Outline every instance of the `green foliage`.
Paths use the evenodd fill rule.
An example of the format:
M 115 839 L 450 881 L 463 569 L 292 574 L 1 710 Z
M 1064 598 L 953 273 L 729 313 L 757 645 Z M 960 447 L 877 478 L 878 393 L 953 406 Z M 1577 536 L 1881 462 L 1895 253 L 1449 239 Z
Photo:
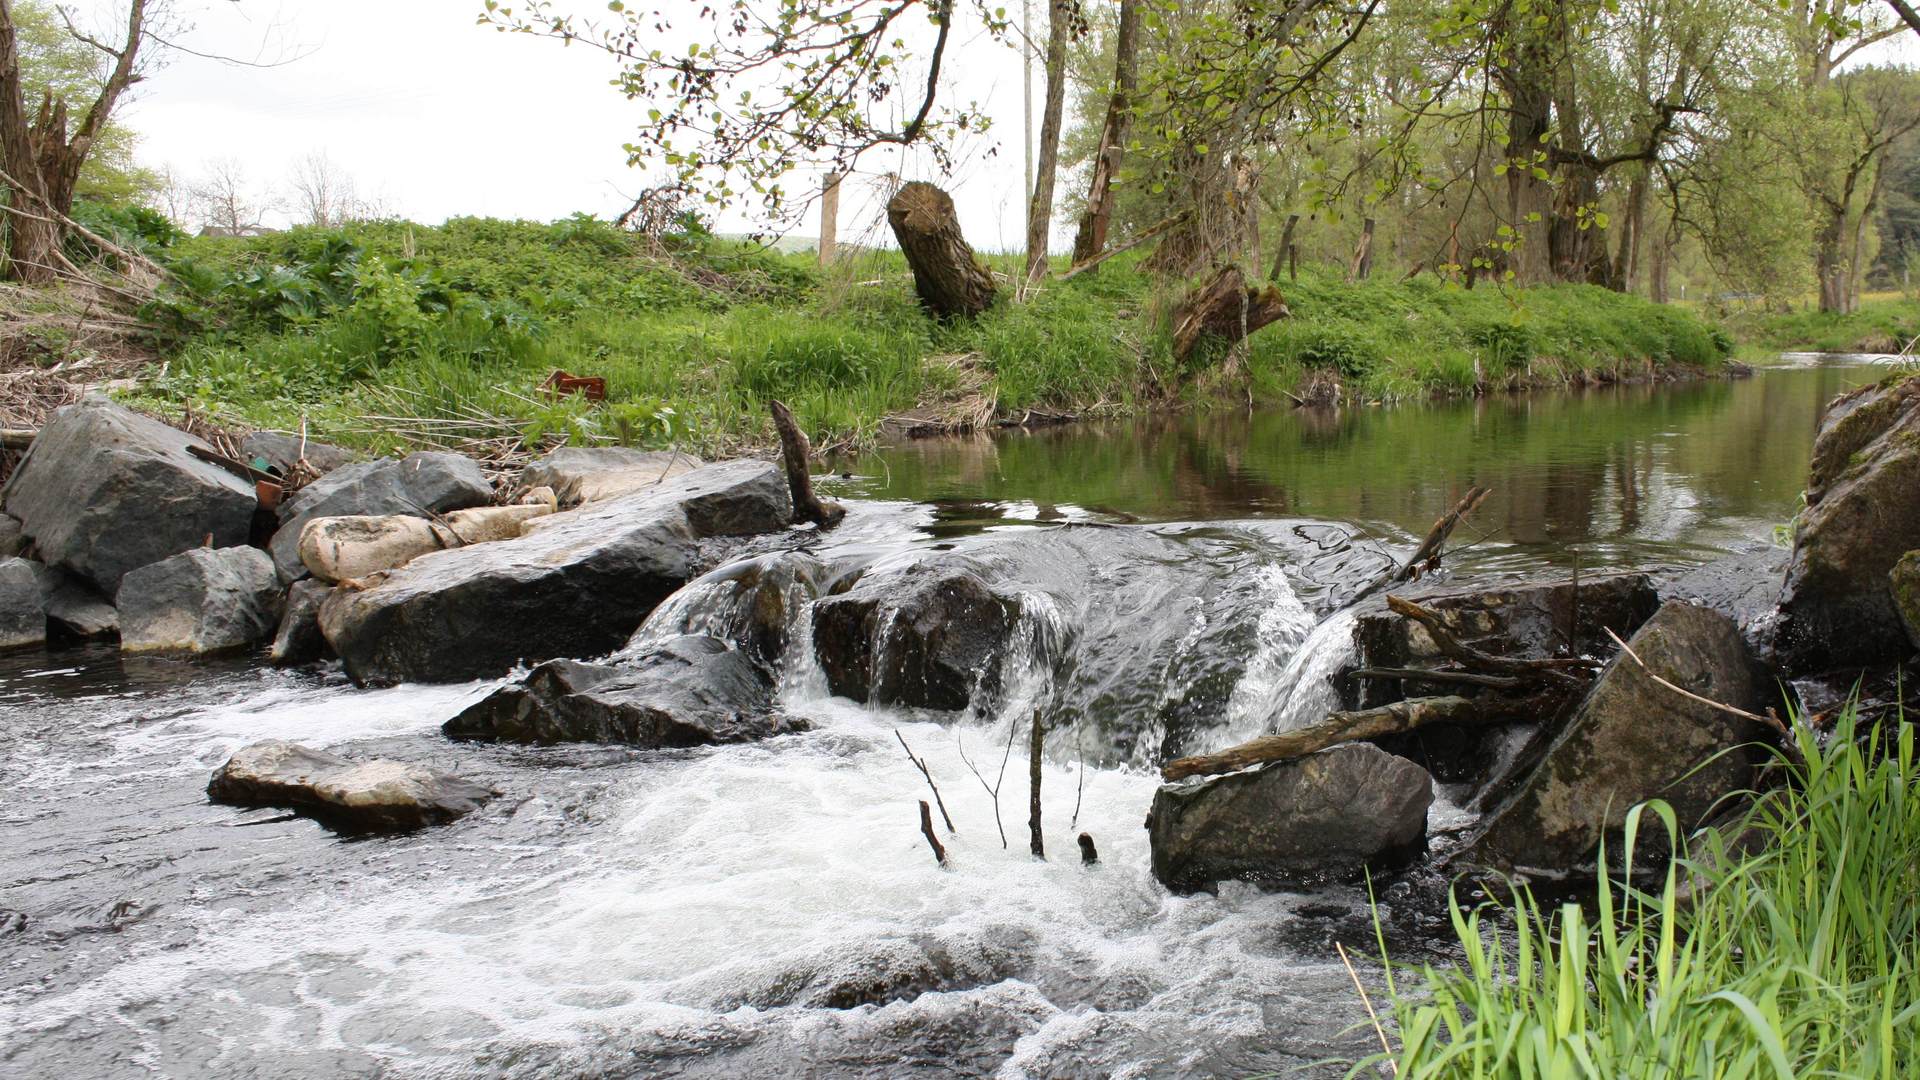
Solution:
M 1704 835 L 1691 860 L 1677 860 L 1651 893 L 1609 877 L 1604 853 L 1593 903 L 1548 906 L 1523 888 L 1507 908 L 1451 909 L 1462 958 L 1452 967 L 1426 966 L 1410 986 L 1391 985 L 1401 1047 L 1392 1056 L 1401 1078 L 1559 1077 L 1679 1080 L 1701 1077 L 1912 1077 L 1920 1065 L 1920 774 L 1911 725 L 1861 733 L 1849 708 L 1824 747 L 1806 726 L 1796 723 L 1798 755 L 1779 757 L 1787 783 L 1758 799 L 1741 824 Z M 1628 814 L 1625 841 L 1629 859 L 1646 814 L 1656 815 L 1671 841 L 1677 830 L 1671 810 L 1657 801 Z M 1763 843 L 1755 854 L 1739 855 L 1726 847 L 1745 828 Z

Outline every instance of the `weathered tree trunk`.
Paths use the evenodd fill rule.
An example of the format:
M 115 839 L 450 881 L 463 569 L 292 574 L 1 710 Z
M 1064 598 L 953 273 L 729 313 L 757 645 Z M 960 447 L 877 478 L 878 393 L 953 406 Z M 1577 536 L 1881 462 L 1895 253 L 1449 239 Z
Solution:
M 1187 296 L 1175 310 L 1173 320 L 1173 355 L 1181 362 L 1188 360 L 1200 342 L 1211 336 L 1233 343 L 1290 313 L 1277 288 L 1271 285 L 1258 289 L 1248 286 L 1238 265 L 1220 267 L 1213 276 Z
M 1845 210 L 1828 210 L 1816 236 L 1815 251 L 1819 293 L 1819 310 L 1825 313 L 1846 314 L 1849 294 L 1847 264 L 1843 251 L 1845 230 Z
M 1363 281 L 1370 277 L 1373 254 L 1372 249 L 1376 220 L 1369 217 L 1364 219 L 1362 232 L 1356 247 L 1349 273 L 1350 280 Z
M 1073 260 L 1076 265 L 1086 263 L 1106 248 L 1113 205 L 1112 186 L 1123 160 L 1125 143 L 1131 118 L 1132 100 L 1137 87 L 1137 46 L 1139 22 L 1139 0 L 1120 0 L 1114 84 L 1110 95 L 1085 209 L 1079 224 L 1073 250 Z
M 135 0 L 130 4 L 125 44 L 116 52 L 103 43 L 94 45 L 114 59 L 94 101 L 77 123 L 70 123 L 67 102 L 49 97 L 42 99 L 37 115 L 29 115 L 24 97 L 18 43 L 11 0 L 0 0 L 0 156 L 11 179 L 11 203 L 18 212 L 10 216 L 9 273 L 16 280 L 32 283 L 48 281 L 56 276 L 65 218 L 70 214 L 79 173 L 121 96 L 134 80 L 137 53 L 146 36 L 144 17 L 147 0 Z
M 887 204 L 888 222 L 914 274 L 916 293 L 924 306 L 938 317 L 975 316 L 990 307 L 996 297 L 992 274 L 977 260 L 962 234 L 951 197 L 930 183 L 914 182 L 904 185 Z
M 1269 275 L 1269 281 L 1278 281 L 1283 268 L 1287 269 L 1291 280 L 1297 280 L 1294 237 L 1300 214 L 1294 213 L 1288 215 L 1283 230 L 1278 250 Z
M 835 259 L 837 242 L 837 216 L 841 175 L 836 172 L 829 172 L 824 179 L 821 197 L 819 235 L 817 242 L 818 264 L 823 268 L 830 266 Z
M 1648 178 L 1646 166 L 1642 166 L 1635 173 L 1629 187 L 1618 253 L 1609 285 L 1617 291 L 1632 293 L 1638 284 L 1640 263 L 1647 217 L 1646 200 Z
M 1067 77 L 1066 52 L 1074 10 L 1072 0 L 1050 0 L 1048 48 L 1045 61 L 1046 89 L 1033 194 L 1028 213 L 1026 283 L 1036 282 L 1046 274 L 1061 127 Z
M 836 502 L 821 500 L 814 491 L 809 468 L 810 444 L 787 406 L 782 401 L 772 400 L 769 406 L 782 446 L 782 457 L 796 519 L 810 521 L 824 528 L 837 524 L 845 515 L 845 508 Z

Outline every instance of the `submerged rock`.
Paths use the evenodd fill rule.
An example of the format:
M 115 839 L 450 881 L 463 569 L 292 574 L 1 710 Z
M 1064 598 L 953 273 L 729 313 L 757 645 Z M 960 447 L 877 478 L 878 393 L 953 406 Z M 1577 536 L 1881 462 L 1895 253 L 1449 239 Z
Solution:
M 704 465 L 699 458 L 675 451 L 649 451 L 620 447 L 562 447 L 523 469 L 519 484 L 525 488 L 550 487 L 561 504 L 569 506 L 615 498 L 634 493 Z
M 333 587 L 316 579 L 304 579 L 294 583 L 288 590 L 282 616 L 270 649 L 270 661 L 279 666 L 295 666 L 315 662 L 329 654 L 328 645 L 319 625 L 319 609 Z
M 323 475 L 356 461 L 358 456 L 343 448 L 312 440 L 304 440 L 298 435 L 267 431 L 256 431 L 244 437 L 240 445 L 243 456 L 250 462 L 264 460 L 271 469 L 283 474 L 289 472 L 297 462 L 304 458 L 310 468 Z
M 281 587 L 269 556 L 255 548 L 237 547 L 220 549 L 197 548 L 126 574 L 115 599 L 121 623 L 121 646 L 124 651 L 176 650 L 203 653 L 235 649 L 259 642 L 272 635 L 278 619 Z
M 15 557 L 0 559 L 0 648 L 12 648 L 43 644 L 47 636 L 47 605 L 55 586 L 55 576 L 48 568 L 36 562 Z
M 743 653 L 712 637 L 680 636 L 604 665 L 556 659 L 536 667 L 526 678 L 504 686 L 445 724 L 442 731 L 450 737 L 546 744 L 561 742 L 617 743 L 652 748 L 668 748 L 750 741 L 806 729 L 806 723 L 772 712 L 772 679 Z
M 1544 747 L 1535 763 L 1522 768 L 1476 838 L 1455 862 L 1504 870 L 1578 875 L 1594 873 L 1597 848 L 1605 837 L 1610 851 L 1618 853 L 1620 825 L 1630 807 L 1656 797 L 1671 804 L 1684 831 L 1701 824 L 1724 796 L 1750 788 L 1760 753 L 1755 744 L 1769 736 L 1762 726 L 1684 697 L 1654 682 L 1639 666 L 1621 654 L 1604 669 L 1563 729 Z M 1731 619 L 1701 607 L 1675 601 L 1664 604 L 1628 643 L 1653 672 L 1688 691 L 1757 714 L 1773 702 L 1768 680 Z
M 277 806 L 306 810 L 335 826 L 354 831 L 399 831 L 452 821 L 469 813 L 497 794 L 488 787 L 427 768 L 383 759 L 358 762 L 284 741 L 270 740 L 243 748 L 213 774 L 207 790 L 213 801 L 249 806 Z
M 1890 571 L 1903 554 L 1920 546 L 1920 379 L 1903 375 L 1841 395 L 1829 405 L 1819 427 L 1802 511 L 1781 603 L 1776 650 L 1791 671 L 1810 672 L 1898 660 L 1912 648 L 1888 585 Z
M 116 638 L 119 633 L 119 615 L 113 604 L 79 579 L 61 574 L 61 579 L 49 598 L 47 612 L 50 635 L 82 640 L 100 640 Z
M 998 594 L 977 572 L 965 566 L 926 564 L 899 573 L 865 575 L 846 592 L 819 600 L 813 611 L 814 647 L 832 693 L 858 701 L 950 710 L 966 708 L 977 689 L 998 677 L 998 660 L 1020 612 L 1018 602 Z
M 1432 780 L 1420 766 L 1365 743 L 1340 745 L 1299 759 L 1192 784 L 1164 785 L 1157 791 L 1147 820 L 1154 876 L 1173 891 L 1205 890 L 1224 880 L 1242 880 L 1270 886 L 1299 887 L 1357 878 L 1367 871 L 1402 866 L 1424 850 L 1427 811 L 1432 801 Z
M 299 490 L 280 510 L 281 525 L 269 544 L 275 564 L 284 579 L 290 581 L 304 574 L 299 544 L 306 523 L 319 518 L 399 515 L 421 518 L 490 503 L 495 492 L 476 462 L 462 455 L 445 452 L 418 452 L 399 460 L 383 459 L 340 467 Z
M 337 591 L 322 607 L 320 626 L 352 677 L 359 682 L 452 681 L 501 675 L 521 661 L 604 655 L 620 647 L 656 605 L 695 576 L 701 539 L 778 530 L 791 522 L 791 507 L 783 474 L 769 462 L 741 461 L 708 466 L 636 494 L 529 521 L 521 537 L 430 553 L 414 559 L 369 589 Z
M 686 585 L 652 614 L 622 652 L 641 650 L 663 638 L 678 635 L 710 636 L 728 642 L 770 673 L 785 665 L 792 627 L 818 593 L 827 568 L 811 556 L 796 552 L 782 552 L 748 559 L 721 567 Z
M 17 518 L 45 561 L 74 573 L 110 595 L 128 572 L 202 545 L 226 547 L 247 543 L 257 503 L 253 485 L 193 454 L 213 452 L 203 441 L 96 396 L 56 411 L 35 440 L 4 489 L 5 511 Z

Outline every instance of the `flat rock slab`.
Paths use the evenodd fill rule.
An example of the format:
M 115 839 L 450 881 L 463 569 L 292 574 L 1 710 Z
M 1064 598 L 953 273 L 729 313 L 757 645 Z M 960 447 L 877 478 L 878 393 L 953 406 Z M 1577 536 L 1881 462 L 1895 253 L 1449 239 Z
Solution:
M 494 490 L 475 461 L 462 455 L 444 452 L 419 452 L 398 460 L 382 459 L 339 467 L 302 489 L 280 510 L 281 525 L 269 544 L 275 564 L 284 579 L 290 581 L 305 573 L 300 550 L 301 534 L 307 522 L 328 517 L 404 515 L 418 518 L 486 504 L 493 500 Z
M 0 649 L 32 646 L 44 643 L 47 637 L 47 605 L 56 585 L 56 575 L 42 564 L 17 557 L 0 559 Z
M 1728 794 L 1749 789 L 1759 754 L 1756 744 L 1770 737 L 1762 726 L 1682 696 L 1656 682 L 1622 654 L 1605 668 L 1564 728 L 1489 812 L 1481 832 L 1455 863 L 1558 877 L 1590 875 L 1596 871 L 1596 855 L 1603 838 L 1617 855 L 1622 821 L 1631 806 L 1658 797 L 1673 806 L 1683 832 L 1698 827 Z M 1778 697 L 1732 620 L 1698 605 L 1670 601 L 1629 640 L 1630 647 L 1661 678 L 1710 699 L 1758 714 Z M 1639 854 L 1652 856 L 1660 838 L 1652 836 Z
M 111 596 L 127 573 L 195 547 L 231 547 L 248 542 L 257 502 L 253 484 L 193 455 L 193 451 L 213 452 L 205 442 L 96 396 L 56 411 L 27 452 L 3 492 L 6 512 L 17 518 L 45 561 L 74 573 Z
M 347 831 L 400 831 L 449 822 L 470 813 L 498 794 L 488 787 L 423 767 L 382 759 L 358 762 L 282 740 L 271 740 L 244 747 L 214 773 L 206 790 L 213 801 L 245 806 L 277 806 L 307 811 L 329 824 Z
M 544 744 L 574 742 L 623 744 L 651 748 L 670 748 L 751 741 L 808 729 L 807 723 L 772 712 L 772 679 L 746 655 L 711 637 L 681 635 L 606 666 L 559 659 L 538 666 L 524 679 L 504 686 L 445 724 L 442 731 L 453 738 Z
M 622 447 L 566 447 L 555 450 L 523 470 L 520 482 L 523 488 L 549 487 L 563 506 L 627 496 L 702 466 L 701 458 L 673 451 L 648 451 Z
M 1147 821 L 1155 878 L 1180 893 L 1207 889 L 1226 879 L 1279 887 L 1304 887 L 1358 878 L 1368 870 L 1390 869 L 1405 864 L 1424 850 L 1427 811 L 1432 801 L 1432 780 L 1420 766 L 1366 743 L 1336 746 L 1305 757 L 1194 784 L 1168 784 L 1157 790 Z
M 430 553 L 416 558 L 369 589 L 337 591 L 322 607 L 320 626 L 352 678 L 366 685 L 405 681 L 458 681 L 502 675 L 521 661 L 606 655 L 621 647 L 654 607 L 696 575 L 701 539 L 769 532 L 787 527 L 793 515 L 783 473 L 771 462 L 739 461 L 706 466 L 636 494 L 529 521 L 518 538 Z
M 50 633 L 71 639 L 92 640 L 112 639 L 119 635 L 119 615 L 113 604 L 80 580 L 67 575 L 61 575 L 61 579 L 48 600 L 47 613 Z
M 123 651 L 178 651 L 208 653 L 242 648 L 267 639 L 276 629 L 282 592 L 270 558 L 256 548 L 238 547 L 219 549 L 197 548 L 126 574 L 116 597 Z

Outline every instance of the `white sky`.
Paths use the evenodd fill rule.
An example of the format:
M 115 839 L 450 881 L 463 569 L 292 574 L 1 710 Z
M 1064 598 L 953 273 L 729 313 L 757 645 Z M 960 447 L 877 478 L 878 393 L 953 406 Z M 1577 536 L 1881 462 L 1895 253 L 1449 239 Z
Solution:
M 647 178 L 626 164 L 623 150 L 645 105 L 628 102 L 609 85 L 615 62 L 591 48 L 496 32 L 476 25 L 481 0 L 176 0 L 197 25 L 182 40 L 198 51 L 229 56 L 300 57 L 277 67 L 251 68 L 176 53 L 141 86 L 122 118 L 143 136 L 138 155 L 148 165 L 170 164 L 189 176 L 218 157 L 240 161 L 252 185 L 285 187 L 294 162 L 321 151 L 389 210 L 424 223 L 467 214 L 549 220 L 581 210 L 607 218 L 623 210 Z M 1020 61 L 1015 50 L 977 36 L 951 49 L 943 91 L 950 100 L 976 99 L 994 120 L 993 132 L 963 145 L 952 176 L 939 176 L 923 152 L 876 151 L 842 192 L 841 239 L 879 241 L 886 232 L 875 191 L 885 170 L 937 182 L 954 194 L 967 235 L 980 249 L 1014 251 L 1023 244 Z M 1882 60 L 1920 58 L 1920 40 L 1904 34 L 1872 51 Z M 113 0 L 93 0 L 87 7 L 109 23 L 125 7 Z M 604 14 L 604 2 L 560 0 L 562 9 Z M 720 219 L 722 231 L 746 231 L 752 221 L 737 212 Z M 1071 223 L 1056 219 L 1054 246 L 1062 247 Z M 1045 0 L 1036 0 L 1036 20 L 1044 20 Z M 811 236 L 811 220 L 794 232 Z
M 608 84 L 617 68 L 604 52 L 478 27 L 479 0 L 203 0 L 186 41 L 197 51 L 246 58 L 300 56 L 277 67 L 251 68 L 175 53 L 143 84 L 122 118 L 141 135 L 139 159 L 191 175 L 215 158 L 241 162 L 251 186 L 283 188 L 295 161 L 319 150 L 395 213 L 427 223 L 465 214 L 549 220 L 578 211 L 613 217 L 646 185 L 646 173 L 628 167 L 623 149 L 646 106 L 629 102 Z M 956 40 L 945 90 L 981 102 L 994 118 L 994 132 L 965 145 L 951 177 L 940 177 L 919 151 L 903 164 L 899 151 L 887 150 L 862 159 L 863 174 L 899 169 L 910 179 L 931 179 L 954 192 L 968 236 L 982 249 L 1013 250 L 1024 242 L 1020 151 L 1021 93 L 1018 53 L 986 39 Z M 886 231 L 875 200 L 858 196 L 859 177 L 843 187 L 840 236 L 855 241 L 866 230 Z M 750 220 L 735 212 L 720 220 L 724 231 L 746 231 Z M 102 20 L 125 6 L 98 0 Z M 603 3 L 578 3 L 574 10 L 605 13 Z M 812 220 L 794 232 L 812 235 Z M 998 157 L 987 152 L 1005 139 Z

